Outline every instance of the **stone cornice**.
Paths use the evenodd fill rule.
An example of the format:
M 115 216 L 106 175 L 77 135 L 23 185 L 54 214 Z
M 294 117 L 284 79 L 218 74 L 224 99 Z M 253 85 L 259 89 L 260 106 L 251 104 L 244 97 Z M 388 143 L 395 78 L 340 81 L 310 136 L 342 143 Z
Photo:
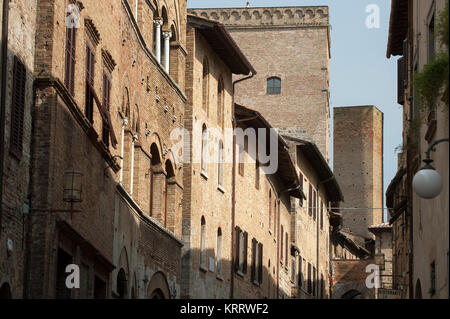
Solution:
M 93 22 L 91 18 L 87 17 L 85 19 L 85 25 L 86 31 L 89 37 L 95 46 L 96 46 L 99 44 L 100 40 L 100 35 L 98 30 Z
M 228 27 L 259 27 L 263 28 L 268 26 L 273 27 L 279 26 L 280 27 L 315 26 L 329 26 L 329 21 L 328 6 L 322 6 L 312 7 L 277 7 L 255 8 L 235 8 L 201 9 L 188 9 L 188 13 L 194 15 L 219 22 Z
M 115 68 L 116 64 L 116 63 L 112 57 L 112 56 L 109 51 L 104 48 L 102 48 L 102 56 L 105 66 L 106 66 L 110 73 L 112 73 Z

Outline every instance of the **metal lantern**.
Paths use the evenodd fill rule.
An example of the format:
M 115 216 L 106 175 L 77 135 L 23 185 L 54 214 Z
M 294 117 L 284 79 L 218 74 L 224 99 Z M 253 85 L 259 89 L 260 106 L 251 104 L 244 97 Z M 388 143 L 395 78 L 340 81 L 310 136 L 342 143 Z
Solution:
M 375 264 L 378 265 L 380 270 L 385 270 L 385 255 L 381 253 L 379 254 L 375 254 Z
M 64 174 L 64 186 L 63 201 L 70 203 L 78 203 L 82 202 L 82 179 L 83 175 L 80 171 L 72 170 L 66 170 Z

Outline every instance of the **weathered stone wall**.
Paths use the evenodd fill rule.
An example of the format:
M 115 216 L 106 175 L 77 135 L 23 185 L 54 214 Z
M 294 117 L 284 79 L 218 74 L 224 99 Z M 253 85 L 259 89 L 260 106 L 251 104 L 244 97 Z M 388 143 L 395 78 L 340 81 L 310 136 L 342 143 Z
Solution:
M 348 295 L 353 295 L 352 293 L 356 290 L 355 297 L 349 299 L 374 299 L 375 295 L 375 288 L 368 288 L 366 284 L 366 279 L 370 273 L 366 273 L 366 267 L 370 264 L 374 263 L 373 259 L 368 259 L 364 260 L 332 260 L 333 276 L 333 288 L 332 299 L 346 299 Z M 356 293 L 360 293 L 357 296 Z

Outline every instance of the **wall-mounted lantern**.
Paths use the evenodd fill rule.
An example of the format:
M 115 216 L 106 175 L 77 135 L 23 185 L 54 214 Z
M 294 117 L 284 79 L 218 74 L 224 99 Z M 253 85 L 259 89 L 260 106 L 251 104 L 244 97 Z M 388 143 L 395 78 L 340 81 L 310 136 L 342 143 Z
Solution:
M 82 179 L 83 175 L 80 171 L 74 170 L 66 170 L 64 173 L 64 181 L 63 200 L 64 202 L 73 203 L 78 203 L 82 202 Z

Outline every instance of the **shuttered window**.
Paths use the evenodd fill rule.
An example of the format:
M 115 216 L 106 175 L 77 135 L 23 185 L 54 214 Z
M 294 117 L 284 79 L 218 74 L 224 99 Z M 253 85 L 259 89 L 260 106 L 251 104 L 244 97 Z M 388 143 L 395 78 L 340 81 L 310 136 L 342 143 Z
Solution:
M 263 269 L 263 244 L 259 243 L 258 246 L 258 265 L 257 270 L 258 268 L 258 274 L 257 279 L 259 284 L 262 284 L 263 280 L 263 273 L 262 275 Z
M 317 205 L 317 195 L 316 191 L 313 191 L 313 220 L 316 221 Z
M 303 192 L 303 175 L 304 174 L 300 173 L 300 191 Z M 299 200 L 300 207 L 303 207 L 303 197 L 300 197 L 300 202 Z
M 89 44 L 86 47 L 86 87 L 85 110 L 85 114 L 89 121 L 93 124 L 93 112 L 94 100 L 93 93 L 90 87 L 94 87 L 94 82 L 95 60 L 95 54 L 93 49 L 92 49 Z
M 76 36 L 76 27 L 68 27 L 66 30 L 66 39 L 65 62 L 65 85 L 68 90 L 73 97 L 74 95 L 74 87 L 75 69 L 76 57 L 75 59 Z
M 322 200 L 320 203 L 320 229 L 323 230 L 324 222 L 323 218 L 324 218 L 323 212 L 324 206 L 324 204 Z
M 24 119 L 25 105 L 26 83 L 26 70 L 25 65 L 21 62 L 17 56 L 14 57 L 13 80 L 12 93 L 11 116 L 10 148 L 10 152 L 19 159 L 21 158 L 23 147 L 23 139 Z
M 313 193 L 312 186 L 310 183 L 309 188 L 309 196 L 308 196 L 309 198 L 308 203 L 309 207 L 308 208 L 309 216 L 312 216 L 313 198 Z
M 110 75 L 105 72 L 103 75 L 103 99 L 102 103 L 105 111 L 109 113 L 110 109 L 110 102 L 111 82 Z M 108 122 L 103 119 L 102 124 L 102 140 L 104 144 L 108 147 L 109 145 L 110 129 L 108 123 Z

